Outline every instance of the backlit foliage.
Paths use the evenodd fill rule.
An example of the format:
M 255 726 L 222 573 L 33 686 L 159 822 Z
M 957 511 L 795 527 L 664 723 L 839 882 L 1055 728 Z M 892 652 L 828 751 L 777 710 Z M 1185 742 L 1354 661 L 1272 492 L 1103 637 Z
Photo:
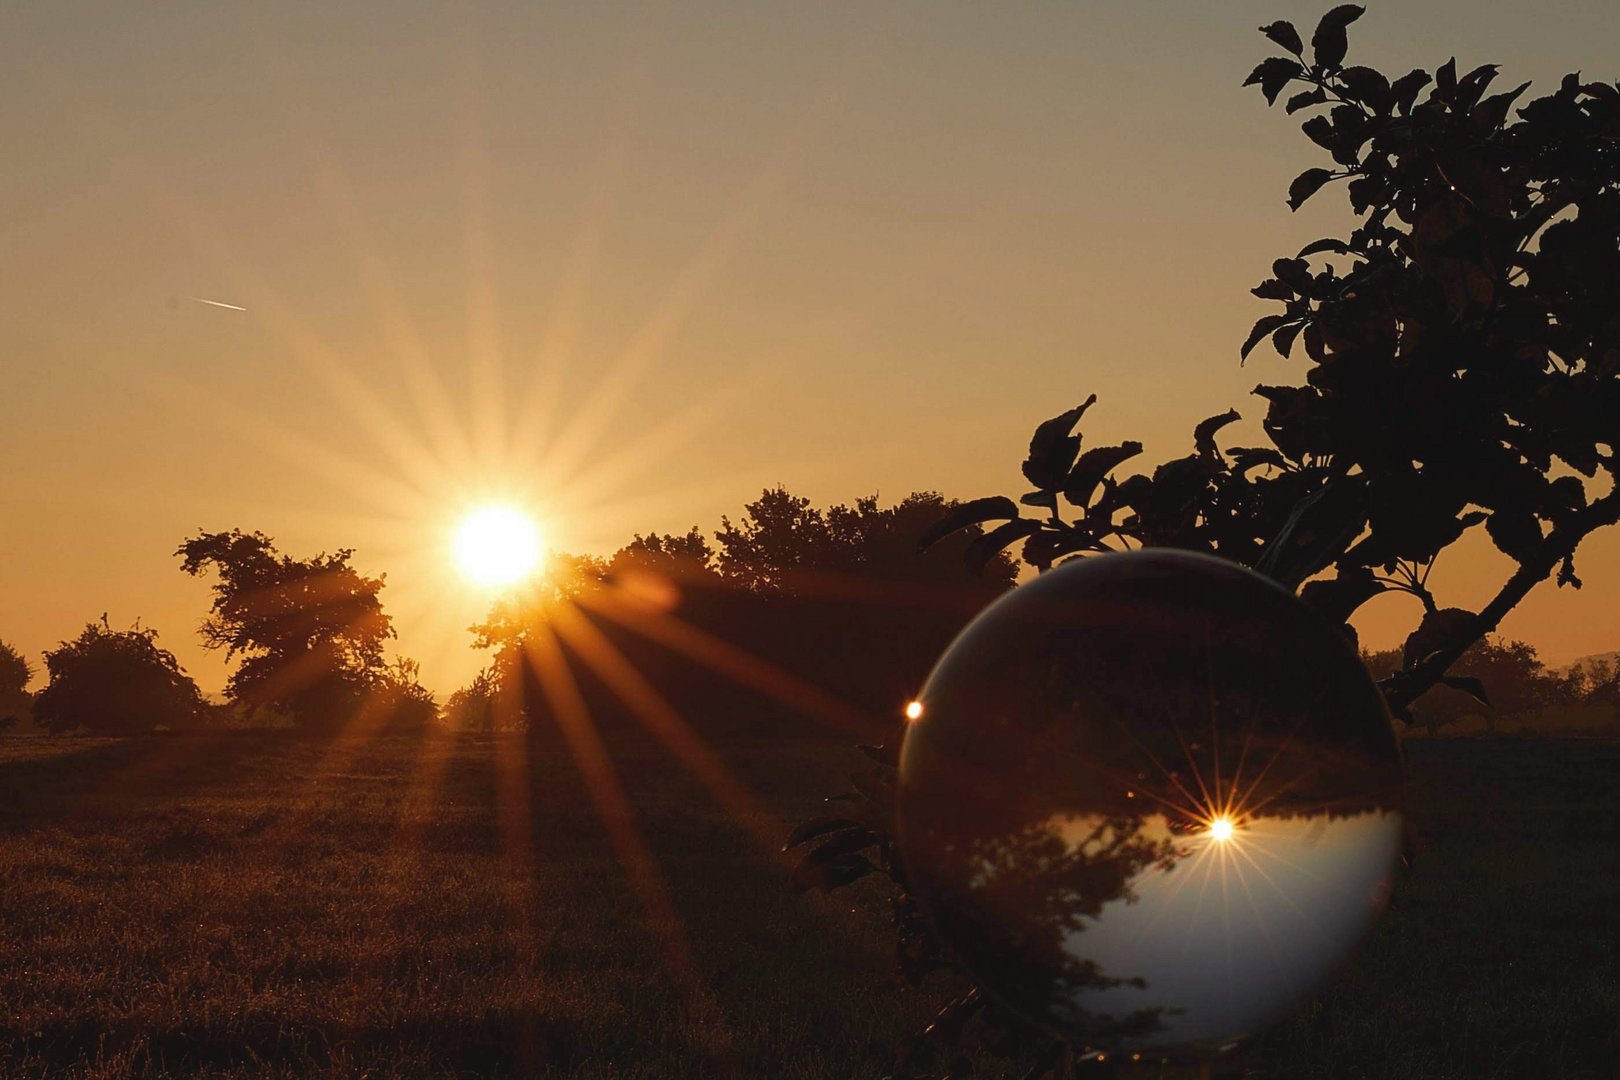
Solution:
M 1268 446 L 1222 447 L 1216 435 L 1240 414 L 1228 410 L 1196 426 L 1191 454 L 1127 476 L 1119 468 L 1143 450 L 1139 442 L 1083 450 L 1076 427 L 1094 398 L 1039 425 L 1023 470 L 1033 489 L 1019 501 L 1045 514 L 1026 518 L 1010 498 L 980 499 L 959 508 L 928 539 L 961 524 L 1000 521 L 984 542 L 1022 545 L 1024 561 L 1043 569 L 1068 556 L 1160 544 L 1208 552 L 1263 571 L 1337 623 L 1386 589 L 1411 592 L 1424 602 L 1423 650 L 1385 688 L 1397 715 L 1543 579 L 1577 587 L 1574 553 L 1585 536 L 1620 519 L 1620 497 L 1613 492 L 1620 413 L 1620 88 L 1567 75 L 1555 92 L 1520 104 L 1530 84 L 1491 95 L 1495 64 L 1458 74 L 1455 61 L 1392 79 L 1367 66 L 1345 66 L 1346 28 L 1363 10 L 1346 4 L 1324 16 L 1307 51 L 1294 27 L 1279 21 L 1261 31 L 1288 54 L 1265 60 L 1249 77 L 1267 99 L 1308 115 L 1301 130 L 1333 160 L 1294 179 L 1287 200 L 1294 209 L 1328 184 L 1341 184 L 1359 223 L 1344 236 L 1323 238 L 1276 262 L 1253 293 L 1282 307 L 1258 320 L 1241 349 L 1244 358 L 1263 340 L 1306 367 L 1303 385 L 1259 385 Z M 1481 612 L 1441 613 L 1426 585 L 1434 558 L 1468 530 L 1480 527 L 1518 567 Z

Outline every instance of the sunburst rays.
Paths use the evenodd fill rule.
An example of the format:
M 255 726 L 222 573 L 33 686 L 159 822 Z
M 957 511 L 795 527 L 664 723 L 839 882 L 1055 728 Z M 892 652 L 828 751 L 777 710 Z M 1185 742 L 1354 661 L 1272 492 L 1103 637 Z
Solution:
M 791 121 L 642 318 L 632 320 L 617 356 L 581 355 L 584 314 L 605 262 L 602 237 L 622 179 L 634 167 L 624 131 L 608 131 L 570 243 L 562 248 L 562 279 L 535 347 L 513 349 L 504 333 L 491 149 L 480 104 L 477 30 L 457 38 L 451 63 L 465 320 L 453 376 L 367 225 L 363 195 L 318 125 L 320 112 L 265 34 L 261 54 L 322 208 L 359 285 L 360 309 L 380 345 L 381 365 L 352 355 L 232 242 L 229 223 L 189 200 L 140 145 L 87 104 L 82 114 L 97 144 L 110 148 L 147 202 L 176 228 L 243 304 L 242 331 L 268 337 L 339 425 L 322 430 L 308 408 L 292 420 L 273 421 L 259 403 L 233 398 L 201 379 L 159 375 L 156 389 L 188 414 L 218 425 L 219 436 L 244 441 L 338 500 L 283 486 L 239 489 L 232 514 L 263 513 L 242 524 L 328 546 L 355 544 L 365 565 L 390 569 L 387 602 L 411 652 L 439 671 L 487 600 L 472 593 L 476 611 L 449 601 L 450 524 L 470 503 L 513 500 L 563 532 L 554 541 L 565 545 L 597 515 L 654 506 L 661 494 L 645 490 L 646 464 L 690 446 L 747 392 L 758 371 L 747 369 L 670 405 L 649 423 L 626 421 L 627 406 L 751 237 L 794 172 L 810 129 L 829 113 L 826 87 Z M 717 1055 L 725 1053 L 725 1027 L 677 910 L 565 650 L 615 693 L 635 718 L 769 857 L 778 858 L 780 825 L 673 702 L 581 611 L 569 607 L 531 636 L 525 654 L 625 876 Z M 624 598 L 605 591 L 592 609 L 752 690 L 842 729 L 861 727 L 867 718 L 835 696 L 670 615 L 639 612 Z M 537 893 L 533 745 L 523 738 L 494 739 L 496 827 L 509 879 L 509 917 L 515 923 L 544 917 Z M 342 774 L 389 725 L 385 696 L 373 688 L 316 748 L 302 796 Z M 394 843 L 409 853 L 419 849 L 447 767 L 447 734 L 421 732 L 414 768 L 400 799 Z M 277 696 L 315 684 L 330 663 L 313 654 L 275 673 Z M 313 801 L 295 794 L 272 833 L 292 844 Z M 679 493 L 690 500 L 713 500 L 733 477 L 688 479 Z M 595 370 L 584 399 L 564 405 L 569 374 Z M 145 766 L 162 768 L 184 754 L 178 742 Z M 507 714 L 497 726 L 516 729 L 521 717 Z M 516 698 L 504 696 L 496 707 L 516 710 Z

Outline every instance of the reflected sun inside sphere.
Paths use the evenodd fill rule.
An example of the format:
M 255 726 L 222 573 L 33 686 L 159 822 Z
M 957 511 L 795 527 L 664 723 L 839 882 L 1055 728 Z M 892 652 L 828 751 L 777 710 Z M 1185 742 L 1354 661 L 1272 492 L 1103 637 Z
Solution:
M 455 528 L 452 546 L 456 566 L 465 578 L 481 587 L 498 588 L 514 585 L 531 576 L 539 568 L 542 552 L 540 532 L 534 520 L 524 512 L 511 506 L 495 505 L 476 509 L 462 518 Z

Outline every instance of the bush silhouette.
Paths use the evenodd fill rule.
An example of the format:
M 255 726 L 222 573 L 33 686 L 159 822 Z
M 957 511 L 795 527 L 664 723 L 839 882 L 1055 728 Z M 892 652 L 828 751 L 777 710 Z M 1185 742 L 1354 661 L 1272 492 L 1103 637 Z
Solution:
M 194 727 L 206 716 L 206 705 L 199 690 L 171 653 L 157 645 L 155 630 L 137 626 L 125 631 L 112 631 L 104 615 L 101 624 L 90 623 L 76 639 L 44 654 L 49 681 L 34 700 L 34 718 L 52 734 L 80 730 L 97 735 L 125 735 L 149 733 L 163 726 L 172 730 Z
M 24 656 L 10 644 L 0 639 L 0 732 L 16 726 L 32 713 L 32 697 L 27 690 L 27 686 L 33 675 L 33 669 Z

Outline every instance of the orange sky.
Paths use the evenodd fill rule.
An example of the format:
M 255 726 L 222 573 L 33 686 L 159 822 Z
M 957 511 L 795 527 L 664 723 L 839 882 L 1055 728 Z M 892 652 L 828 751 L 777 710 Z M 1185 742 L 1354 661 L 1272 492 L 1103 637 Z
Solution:
M 1240 368 L 1236 345 L 1266 304 L 1246 295 L 1275 257 L 1342 226 L 1350 214 L 1334 192 L 1289 215 L 1286 183 L 1317 158 L 1294 124 L 1239 83 L 1267 48 L 1253 27 L 1283 16 L 1308 29 L 1327 4 L 1188 3 L 599 5 L 350 3 L 7 5 L 0 13 L 0 135 L 9 149 L 0 202 L 0 634 L 33 657 L 107 610 L 116 626 L 141 617 L 211 691 L 225 668 L 195 644 L 208 585 L 181 575 L 172 550 L 196 529 L 260 528 L 296 555 L 349 545 L 362 569 L 390 573 L 384 599 L 431 686 L 450 690 L 477 667 L 464 630 L 486 603 L 450 570 L 447 532 L 459 508 L 496 494 L 536 504 L 557 547 L 606 553 L 636 531 L 705 527 L 777 482 L 824 503 L 931 488 L 960 496 L 1021 491 L 1017 468 L 1033 424 L 1096 391 L 1088 440 L 1143 439 L 1151 457 L 1185 453 L 1194 421 L 1235 404 L 1257 431 L 1256 382 L 1298 381 L 1302 369 L 1261 351 Z M 1613 78 L 1620 26 L 1602 0 L 1510 6 L 1438 1 L 1377 5 L 1351 30 L 1352 60 L 1391 70 L 1493 61 L 1544 86 L 1568 69 Z M 1556 662 L 1620 646 L 1620 535 L 1582 549 L 1583 592 L 1542 588 L 1506 624 Z M 1446 554 L 1433 578 L 1443 602 L 1477 607 L 1505 568 L 1482 542 Z M 1361 621 L 1373 644 L 1392 642 L 1411 619 L 1409 598 L 1376 599 Z

